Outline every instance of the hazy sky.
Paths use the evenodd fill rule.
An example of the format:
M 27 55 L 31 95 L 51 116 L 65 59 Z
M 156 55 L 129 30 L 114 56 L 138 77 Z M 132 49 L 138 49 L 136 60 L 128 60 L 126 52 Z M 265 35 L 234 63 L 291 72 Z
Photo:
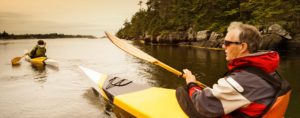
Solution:
M 31 34 L 42 33 L 53 33 L 76 34 L 84 34 L 98 36 L 102 36 L 104 31 L 108 31 L 114 33 L 118 31 L 122 27 L 125 20 L 126 19 L 130 20 L 133 14 L 138 11 L 140 7 L 137 3 L 141 0 L 0 0 L 0 32 L 5 31 L 9 33 L 19 34 L 23 34 L 27 33 Z M 148 0 L 142 0 L 145 9 L 145 2 Z

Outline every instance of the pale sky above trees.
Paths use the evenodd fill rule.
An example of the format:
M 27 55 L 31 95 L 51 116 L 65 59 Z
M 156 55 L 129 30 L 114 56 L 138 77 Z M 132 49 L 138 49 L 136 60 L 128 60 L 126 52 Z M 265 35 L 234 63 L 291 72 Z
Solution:
M 39 34 L 50 33 L 79 34 L 101 36 L 102 36 L 104 31 L 108 31 L 114 33 L 118 31 L 122 26 L 125 20 L 127 19 L 130 21 L 132 15 L 140 9 L 139 2 L 141 0 L 0 0 L 0 31 L 5 31 L 9 33 L 20 34 L 34 34 L 41 33 Z M 142 0 L 144 9 L 146 0 Z

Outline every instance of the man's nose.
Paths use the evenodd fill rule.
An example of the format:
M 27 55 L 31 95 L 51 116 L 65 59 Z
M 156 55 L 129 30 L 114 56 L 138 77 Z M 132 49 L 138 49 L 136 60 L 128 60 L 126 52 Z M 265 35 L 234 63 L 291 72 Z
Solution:
M 222 44 L 222 48 L 226 49 L 224 48 L 226 48 L 225 44 Z

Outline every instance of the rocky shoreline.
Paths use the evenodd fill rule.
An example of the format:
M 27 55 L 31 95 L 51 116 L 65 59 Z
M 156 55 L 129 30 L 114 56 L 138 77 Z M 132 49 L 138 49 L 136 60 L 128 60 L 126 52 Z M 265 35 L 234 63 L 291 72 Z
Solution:
M 189 45 L 198 47 L 215 48 L 221 48 L 222 46 L 225 34 L 207 30 L 199 31 L 193 31 L 191 27 L 187 32 L 185 31 L 181 31 L 164 33 L 160 35 L 156 36 L 146 35 L 143 37 L 138 38 L 141 39 L 146 43 L 155 44 L 168 44 L 185 45 Z M 273 24 L 266 29 L 261 30 L 262 38 L 262 40 L 260 44 L 260 50 L 293 50 L 300 51 L 300 33 L 295 35 L 292 37 L 288 31 L 287 31 L 281 26 L 277 24 Z

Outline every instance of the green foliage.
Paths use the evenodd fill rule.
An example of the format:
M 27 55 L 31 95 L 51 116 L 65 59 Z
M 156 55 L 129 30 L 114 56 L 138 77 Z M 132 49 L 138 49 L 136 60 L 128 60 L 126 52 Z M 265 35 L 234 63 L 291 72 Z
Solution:
M 141 36 L 149 35 L 156 36 L 167 32 L 182 31 L 186 31 L 191 28 L 196 31 L 209 29 L 210 30 L 221 32 L 225 32 L 228 25 L 233 21 L 241 21 L 247 23 L 252 24 L 261 28 L 265 28 L 275 23 L 279 24 L 292 33 L 300 32 L 299 26 L 300 24 L 300 2 L 297 0 L 246 0 L 239 1 L 235 0 L 148 0 L 147 5 L 147 10 L 140 9 L 132 18 L 130 22 L 126 21 L 125 20 L 124 27 L 118 31 L 117 35 L 123 38 L 138 38 Z

